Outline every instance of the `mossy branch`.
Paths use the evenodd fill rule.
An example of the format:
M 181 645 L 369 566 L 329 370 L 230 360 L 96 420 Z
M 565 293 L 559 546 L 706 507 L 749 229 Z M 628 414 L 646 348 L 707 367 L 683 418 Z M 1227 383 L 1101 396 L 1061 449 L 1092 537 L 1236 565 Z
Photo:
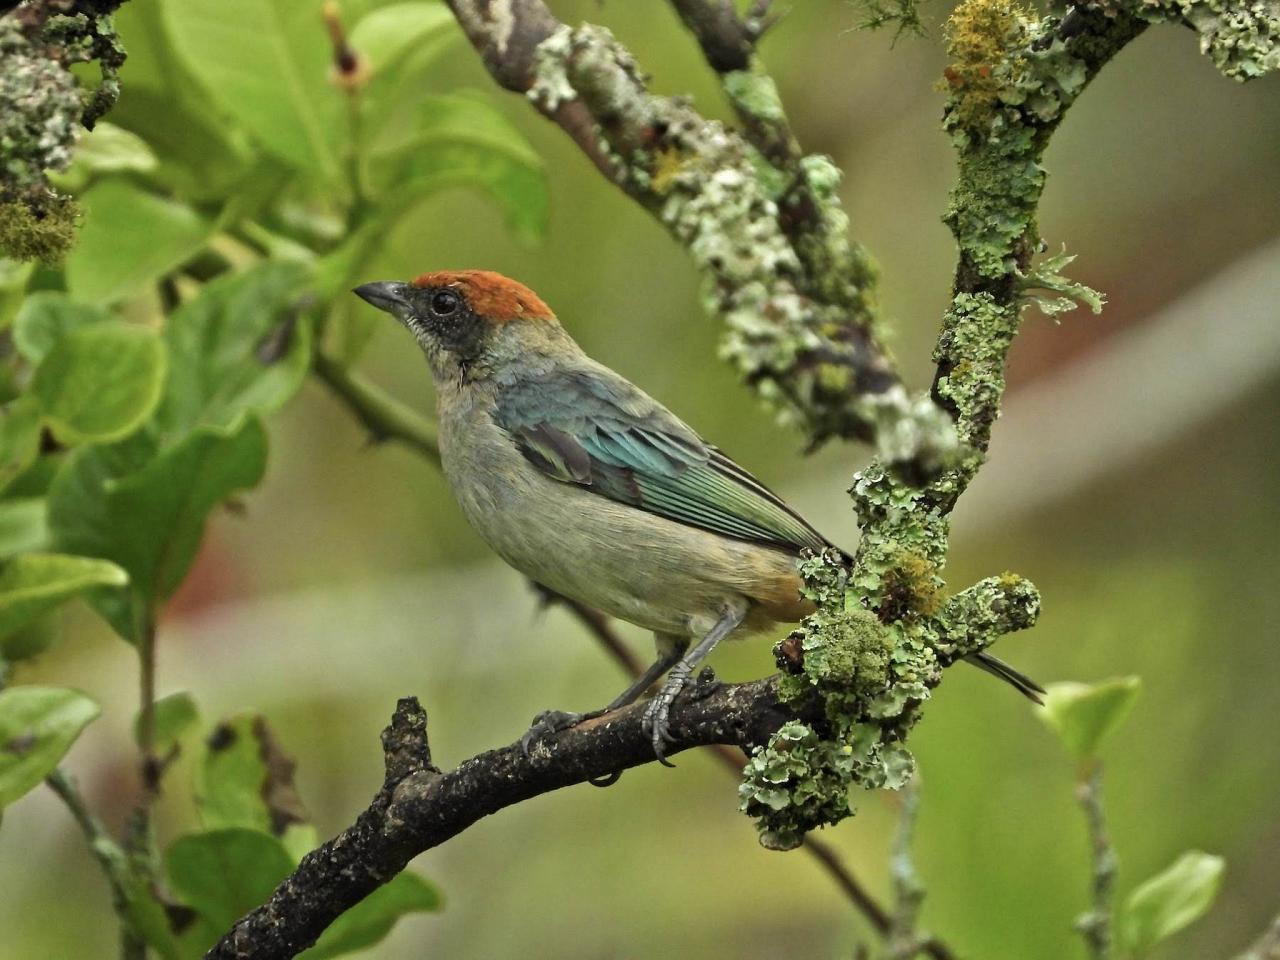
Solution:
M 886 460 L 921 473 L 935 473 L 955 450 L 954 429 L 938 409 L 910 398 L 882 344 L 875 294 L 875 269 L 867 255 L 846 238 L 847 220 L 836 193 L 841 174 L 826 157 L 802 156 L 788 144 L 774 164 L 745 135 L 701 116 L 684 100 L 651 94 L 632 56 L 606 29 L 588 24 L 573 28 L 558 23 L 541 0 L 449 0 L 449 5 L 497 82 L 524 95 L 545 115 L 559 123 L 618 186 L 658 219 L 690 254 L 704 277 L 704 306 L 727 326 L 721 354 L 735 365 L 749 385 L 788 420 L 802 425 L 816 444 L 832 436 L 872 440 Z M 764 74 L 749 69 L 753 82 L 739 84 L 737 101 L 749 116 L 770 116 L 775 134 L 786 121 Z

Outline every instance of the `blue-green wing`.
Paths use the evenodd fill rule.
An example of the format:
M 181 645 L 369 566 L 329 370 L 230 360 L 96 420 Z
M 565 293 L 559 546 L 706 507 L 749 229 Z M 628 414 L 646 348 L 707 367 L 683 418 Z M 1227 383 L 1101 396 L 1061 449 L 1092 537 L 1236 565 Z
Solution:
M 819 551 L 828 543 L 790 507 L 717 449 L 702 441 L 689 427 L 642 392 L 606 368 L 593 366 L 589 371 L 558 372 L 505 385 L 495 411 L 495 420 L 511 437 L 528 460 L 551 477 L 666 518 L 735 538 L 793 550 L 809 547 Z

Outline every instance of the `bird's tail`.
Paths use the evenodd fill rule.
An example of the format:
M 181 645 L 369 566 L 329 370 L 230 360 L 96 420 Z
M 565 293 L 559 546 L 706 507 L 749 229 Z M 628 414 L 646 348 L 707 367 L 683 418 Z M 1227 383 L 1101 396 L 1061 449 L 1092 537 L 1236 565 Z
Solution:
M 991 654 L 984 651 L 966 657 L 967 661 L 1008 683 L 1033 702 L 1042 705 L 1045 691 L 1037 682 Z

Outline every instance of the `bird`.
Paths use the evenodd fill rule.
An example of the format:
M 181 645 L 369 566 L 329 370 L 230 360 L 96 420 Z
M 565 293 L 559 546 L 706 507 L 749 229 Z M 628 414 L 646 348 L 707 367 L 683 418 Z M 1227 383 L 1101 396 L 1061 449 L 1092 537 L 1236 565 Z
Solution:
M 441 465 L 455 499 L 480 537 L 507 563 L 544 588 L 654 633 L 658 653 L 652 665 L 600 712 L 545 711 L 537 717 L 523 744 L 636 701 L 665 674 L 666 679 L 645 707 L 642 722 L 658 760 L 669 766 L 670 709 L 699 666 L 721 641 L 800 620 L 815 609 L 804 593 L 799 568 L 803 552 L 832 549 L 833 544 L 782 499 L 641 388 L 584 353 L 542 299 L 525 285 L 489 270 L 432 271 L 409 280 L 362 283 L 352 292 L 408 327 L 425 355 L 435 384 Z M 982 651 L 973 660 L 1037 701 L 1043 689 L 1013 668 Z

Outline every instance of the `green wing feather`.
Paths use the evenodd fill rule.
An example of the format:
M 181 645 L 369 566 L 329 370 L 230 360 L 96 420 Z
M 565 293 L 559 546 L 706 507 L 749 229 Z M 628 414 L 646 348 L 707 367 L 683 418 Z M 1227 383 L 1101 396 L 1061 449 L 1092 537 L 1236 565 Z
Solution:
M 638 389 L 606 368 L 594 364 L 590 369 L 549 373 L 508 383 L 500 391 L 494 417 L 529 461 L 551 477 L 669 519 L 738 539 L 797 551 L 805 547 L 820 551 L 829 543 L 789 506 L 719 450 L 701 440 L 688 426 Z

